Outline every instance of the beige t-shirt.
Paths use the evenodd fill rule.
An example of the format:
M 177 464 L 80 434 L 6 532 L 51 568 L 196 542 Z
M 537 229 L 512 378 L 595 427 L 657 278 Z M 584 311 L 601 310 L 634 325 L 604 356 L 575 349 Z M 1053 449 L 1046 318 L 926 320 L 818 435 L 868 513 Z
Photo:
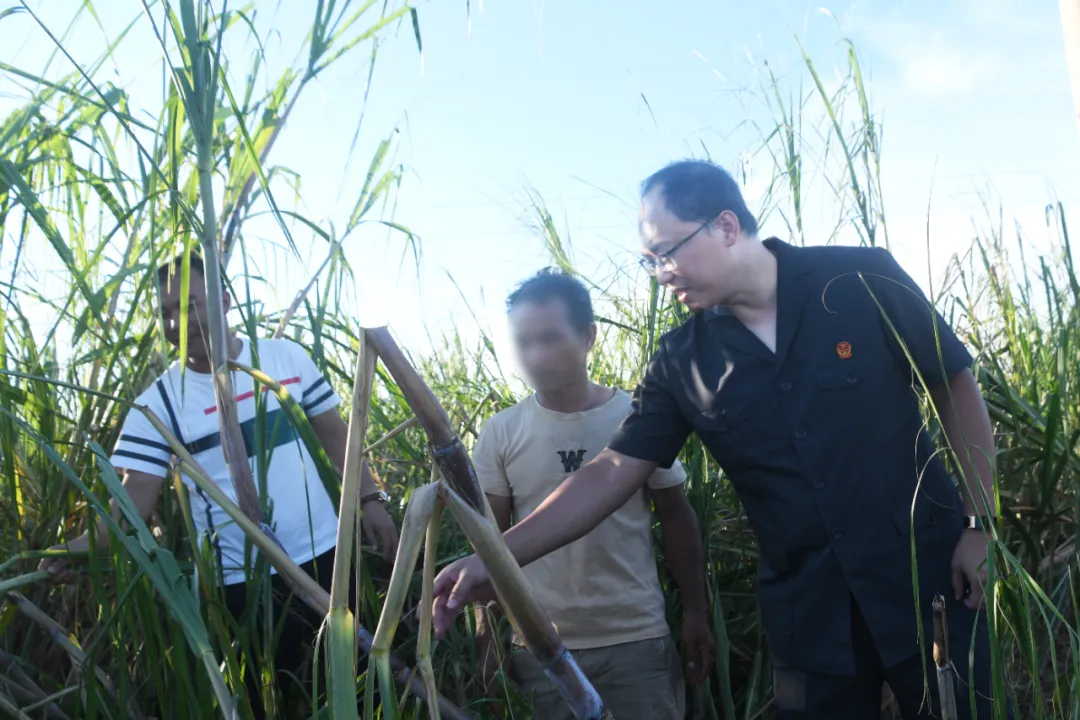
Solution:
M 594 648 L 661 637 L 670 633 L 665 618 L 665 604 L 657 573 L 653 549 L 652 518 L 649 495 L 644 488 L 586 536 L 523 568 L 534 592 L 569 649 Z M 542 407 L 534 395 L 492 417 L 482 428 L 472 458 L 482 489 L 490 495 L 512 497 L 514 524 L 530 514 L 573 472 L 596 456 L 606 446 L 617 427 L 630 410 L 630 396 L 619 389 L 603 406 L 584 412 L 560 413 Z M 670 470 L 657 469 L 646 484 L 649 489 L 669 488 L 685 482 L 685 472 L 677 461 Z

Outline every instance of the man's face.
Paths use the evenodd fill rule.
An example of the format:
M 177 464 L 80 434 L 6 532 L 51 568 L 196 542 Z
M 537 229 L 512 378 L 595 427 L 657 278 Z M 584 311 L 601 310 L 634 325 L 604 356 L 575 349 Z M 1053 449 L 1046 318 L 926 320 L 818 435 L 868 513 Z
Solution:
M 199 270 L 191 269 L 187 304 L 187 348 L 188 358 L 197 361 L 210 359 L 209 329 L 206 299 L 205 282 Z M 160 287 L 160 299 L 166 339 L 177 349 L 180 345 L 180 327 L 182 300 L 181 295 L 181 280 L 179 272 L 174 272 Z M 227 293 L 222 297 L 228 309 L 229 300 Z
M 644 254 L 668 261 L 656 276 L 660 284 L 670 289 L 678 300 L 694 311 L 699 311 L 724 302 L 735 290 L 732 250 L 739 234 L 738 219 L 727 210 L 712 222 L 706 223 L 681 220 L 668 210 L 659 190 L 653 190 L 643 198 L 640 216 L 640 225 Z M 678 246 L 670 256 L 664 255 Z M 686 237 L 691 239 L 679 245 Z
M 536 391 L 553 392 L 577 381 L 585 370 L 587 356 L 595 340 L 595 325 L 582 332 L 573 326 L 567 304 L 559 298 L 554 298 L 549 301 L 540 303 L 525 301 L 514 306 L 509 313 L 510 329 L 519 360 L 530 384 Z

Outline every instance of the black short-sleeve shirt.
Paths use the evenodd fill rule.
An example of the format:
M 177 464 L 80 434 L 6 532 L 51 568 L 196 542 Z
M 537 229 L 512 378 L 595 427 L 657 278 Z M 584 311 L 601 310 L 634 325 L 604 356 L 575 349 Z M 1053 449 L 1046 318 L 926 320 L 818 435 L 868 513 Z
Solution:
M 720 308 L 703 311 L 663 337 L 634 396 L 631 412 L 619 428 L 609 447 L 626 455 L 670 466 L 691 433 L 696 431 L 737 491 L 761 548 L 758 591 L 775 663 L 812 672 L 852 673 L 849 594 L 854 596 L 888 665 L 901 662 L 919 651 L 910 555 L 914 534 L 922 608 L 926 621 L 935 592 L 946 595 L 951 625 L 973 619 L 961 603 L 952 603 L 950 558 L 963 526 L 959 495 L 924 429 L 917 390 L 938 387 L 972 364 L 972 355 L 886 250 L 872 248 L 794 247 L 772 238 L 764 242 L 778 259 L 777 350 L 771 351 L 731 314 Z

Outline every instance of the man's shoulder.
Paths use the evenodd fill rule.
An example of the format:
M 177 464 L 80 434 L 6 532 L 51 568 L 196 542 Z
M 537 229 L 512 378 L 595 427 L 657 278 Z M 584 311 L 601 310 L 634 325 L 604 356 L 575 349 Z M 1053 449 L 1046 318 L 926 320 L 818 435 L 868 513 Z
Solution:
M 679 348 L 691 342 L 695 335 L 702 331 L 705 325 L 710 319 L 710 314 L 716 312 L 715 307 L 701 311 L 697 311 L 678 325 L 664 332 L 658 340 L 657 349 L 664 352 L 671 353 L 673 348 Z
M 311 356 L 307 348 L 295 340 L 284 338 L 261 338 L 251 344 L 253 354 L 258 356 L 259 365 L 272 376 L 285 374 L 289 376 L 297 374 L 304 374 L 305 368 L 309 368 L 312 362 Z
M 302 353 L 308 355 L 307 349 L 298 342 L 287 338 L 261 338 L 257 340 L 257 350 L 261 359 L 271 355 L 280 356 L 299 357 L 298 353 Z
M 871 246 L 804 246 L 797 250 L 802 259 L 816 269 L 832 273 L 877 272 L 886 267 L 891 256 L 885 248 Z
M 135 404 L 145 406 L 155 406 L 161 402 L 161 393 L 159 389 L 159 384 L 167 388 L 173 383 L 174 379 L 179 377 L 179 362 L 173 362 L 166 370 L 147 382 L 137 396 L 135 400 Z

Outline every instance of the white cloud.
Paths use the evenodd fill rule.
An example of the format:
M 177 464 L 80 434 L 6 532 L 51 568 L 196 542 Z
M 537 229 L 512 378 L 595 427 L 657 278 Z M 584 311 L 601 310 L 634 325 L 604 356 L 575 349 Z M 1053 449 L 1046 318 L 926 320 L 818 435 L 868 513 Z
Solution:
M 915 92 L 939 95 L 963 93 L 974 90 L 990 79 L 990 70 L 993 60 L 987 57 L 977 58 L 971 52 L 966 53 L 949 43 L 934 43 L 919 49 L 900 62 L 903 81 L 907 88 Z

